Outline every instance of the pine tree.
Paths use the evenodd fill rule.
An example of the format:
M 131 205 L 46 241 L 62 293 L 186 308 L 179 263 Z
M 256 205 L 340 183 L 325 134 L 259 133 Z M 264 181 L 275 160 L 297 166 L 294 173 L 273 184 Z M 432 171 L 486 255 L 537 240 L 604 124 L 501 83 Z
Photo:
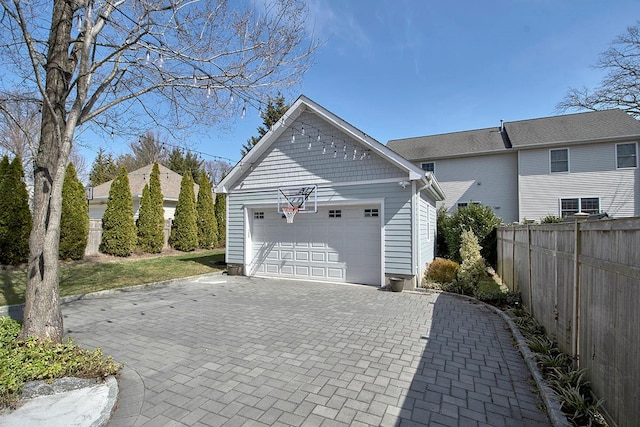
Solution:
M 118 169 L 114 160 L 112 154 L 105 154 L 105 149 L 100 148 L 92 166 L 89 176 L 89 182 L 91 186 L 96 186 L 114 179 L 118 173 Z
M 29 252 L 29 235 L 31 231 L 32 221 L 29 205 L 29 197 L 24 180 L 24 175 L 21 158 L 17 155 L 9 164 L 6 155 L 2 162 L 0 169 L 4 171 L 0 186 L 0 231 L 0 264 L 8 264 L 15 265 L 27 261 Z
M 226 245 L 226 195 L 221 193 L 217 193 L 214 207 L 218 230 L 218 244 L 222 246 Z
M 190 173 L 185 173 L 182 178 L 180 192 L 172 225 L 169 243 L 173 248 L 185 252 L 194 250 L 198 245 L 198 235 L 197 216 L 195 204 L 194 183 Z
M 257 137 L 253 136 L 241 147 L 241 155 L 244 156 L 248 153 L 271 128 L 275 124 L 276 124 L 289 108 L 289 105 L 285 103 L 284 97 L 280 94 L 274 99 L 270 99 L 268 103 L 265 111 L 260 113 L 260 116 L 263 120 L 263 126 L 259 126 L 257 129 L 258 133 Z
M 136 244 L 136 229 L 133 217 L 133 203 L 126 169 L 123 166 L 111 185 L 107 203 L 107 207 L 102 220 L 102 240 L 100 246 L 100 251 L 107 254 L 126 257 L 130 255 Z
M 179 174 L 184 176 L 188 171 L 191 175 L 192 179 L 196 184 L 199 184 L 200 172 L 203 168 L 204 161 L 195 154 L 188 150 L 186 151 L 186 155 L 180 148 L 174 148 L 169 155 L 169 161 L 168 168 Z
M 215 216 L 214 206 L 211 185 L 209 180 L 205 172 L 201 170 L 200 181 L 200 186 L 196 206 L 198 226 L 198 235 L 199 247 L 205 249 L 210 249 L 217 246 L 218 242 L 218 237 L 217 222 Z
M 71 162 L 66 168 L 62 194 L 62 207 L 60 232 L 59 255 L 61 259 L 69 259 L 78 260 L 83 258 L 88 241 L 89 227 L 89 215 L 88 204 L 86 198 L 85 188 L 78 179 L 74 165 Z
M 142 251 L 150 253 L 157 253 L 161 252 L 164 246 L 164 234 L 163 230 L 164 224 L 164 219 L 163 198 L 161 188 L 159 167 L 157 163 L 154 163 L 150 178 L 150 183 L 144 187 L 138 219 L 136 224 L 138 232 L 138 246 Z

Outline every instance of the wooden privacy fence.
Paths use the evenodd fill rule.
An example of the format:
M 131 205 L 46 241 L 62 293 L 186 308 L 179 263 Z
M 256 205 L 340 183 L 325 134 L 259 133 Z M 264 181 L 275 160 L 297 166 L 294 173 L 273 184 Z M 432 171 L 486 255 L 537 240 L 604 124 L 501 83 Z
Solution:
M 87 247 L 86 246 L 85 252 L 85 256 L 96 255 L 99 253 L 99 247 L 102 236 L 102 219 L 90 219 L 90 223 Z M 168 241 L 171 229 L 171 219 L 165 220 L 163 231 L 164 231 L 164 245 L 163 249 L 169 248 Z
M 521 292 L 524 305 L 557 341 L 561 350 L 575 357 L 577 367 L 585 369 L 595 395 L 605 399 L 604 407 L 609 417 L 619 426 L 637 425 L 640 415 L 640 364 L 638 358 L 640 349 L 640 218 L 554 224 L 509 226 L 497 229 L 498 273 L 510 289 Z

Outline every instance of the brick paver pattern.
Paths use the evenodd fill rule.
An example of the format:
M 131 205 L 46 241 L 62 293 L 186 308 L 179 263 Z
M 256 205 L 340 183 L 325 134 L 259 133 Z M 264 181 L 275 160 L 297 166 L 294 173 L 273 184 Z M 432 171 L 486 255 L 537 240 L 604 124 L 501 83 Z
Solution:
M 101 296 L 63 305 L 66 332 L 80 345 L 100 348 L 125 365 L 120 381 L 120 403 L 108 426 L 393 426 L 418 425 L 441 426 L 546 426 L 550 424 L 521 357 L 503 320 L 483 305 L 445 294 L 391 293 L 373 287 L 215 275 L 186 280 L 178 284 Z

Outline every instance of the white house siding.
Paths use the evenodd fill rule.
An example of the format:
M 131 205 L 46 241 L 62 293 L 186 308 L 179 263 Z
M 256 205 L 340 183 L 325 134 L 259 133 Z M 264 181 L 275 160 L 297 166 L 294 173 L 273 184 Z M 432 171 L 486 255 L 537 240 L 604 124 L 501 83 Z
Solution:
M 600 197 L 600 210 L 613 217 L 640 216 L 639 202 L 640 198 L 638 168 L 616 170 L 615 143 L 606 144 L 605 143 L 556 148 L 569 148 L 569 173 L 549 173 L 549 149 L 520 150 L 519 155 L 520 171 L 519 175 L 520 207 L 519 220 L 538 220 L 548 215 L 560 215 L 559 200 L 563 198 L 592 197 Z
M 382 233 L 384 249 L 384 274 L 413 274 L 411 266 L 411 193 L 410 186 L 403 190 L 396 181 L 366 184 L 331 186 L 318 186 L 318 204 L 322 206 L 335 206 L 339 209 L 340 205 L 348 204 L 350 205 L 379 203 L 381 208 L 384 212 L 383 229 Z M 245 260 L 245 218 L 245 214 L 249 209 L 262 207 L 275 208 L 277 204 L 277 187 L 258 190 L 232 192 L 228 196 L 228 243 L 226 257 L 227 263 L 240 264 L 245 265 L 248 260 Z M 287 185 L 299 185 L 305 182 L 291 182 Z
M 455 212 L 458 203 L 473 201 L 480 202 L 484 205 L 491 207 L 495 214 L 506 223 L 516 221 L 518 217 L 517 182 L 517 153 L 509 151 L 509 152 L 462 158 L 435 159 L 435 175 L 446 196 L 445 201 L 437 203 L 437 207 L 446 206 L 449 213 Z
M 359 160 L 365 147 L 312 112 L 303 112 L 291 127 L 295 128 L 295 142 L 292 143 L 292 131 L 288 129 L 251 165 L 242 166 L 246 169 L 233 190 L 242 190 L 302 184 L 318 184 L 343 183 L 381 179 L 406 179 L 406 173 L 384 159 L 370 152 L 366 159 Z M 300 130 L 304 126 L 306 135 L 301 135 Z M 319 128 L 321 140 L 317 140 L 318 132 Z M 345 144 L 347 157 L 345 161 Z M 356 151 L 354 161 L 354 148 Z
M 104 215 L 106 208 L 107 204 L 106 200 L 99 202 L 93 202 L 89 204 L 89 219 L 101 219 Z M 174 218 L 177 201 L 169 200 L 170 201 L 165 200 L 163 206 L 164 212 L 164 216 L 165 220 Z M 133 199 L 134 218 L 138 217 L 140 205 L 139 199 Z

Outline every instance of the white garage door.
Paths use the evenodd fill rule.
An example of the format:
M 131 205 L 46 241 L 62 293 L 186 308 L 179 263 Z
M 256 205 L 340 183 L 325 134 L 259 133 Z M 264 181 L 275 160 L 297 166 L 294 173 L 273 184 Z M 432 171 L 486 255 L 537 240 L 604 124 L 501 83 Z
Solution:
M 250 275 L 278 276 L 381 285 L 381 214 L 379 206 L 339 206 L 326 208 L 321 207 L 316 214 L 296 214 L 293 224 L 287 224 L 285 218 L 274 209 L 255 209 L 249 212 L 251 224 L 251 260 L 248 270 Z

